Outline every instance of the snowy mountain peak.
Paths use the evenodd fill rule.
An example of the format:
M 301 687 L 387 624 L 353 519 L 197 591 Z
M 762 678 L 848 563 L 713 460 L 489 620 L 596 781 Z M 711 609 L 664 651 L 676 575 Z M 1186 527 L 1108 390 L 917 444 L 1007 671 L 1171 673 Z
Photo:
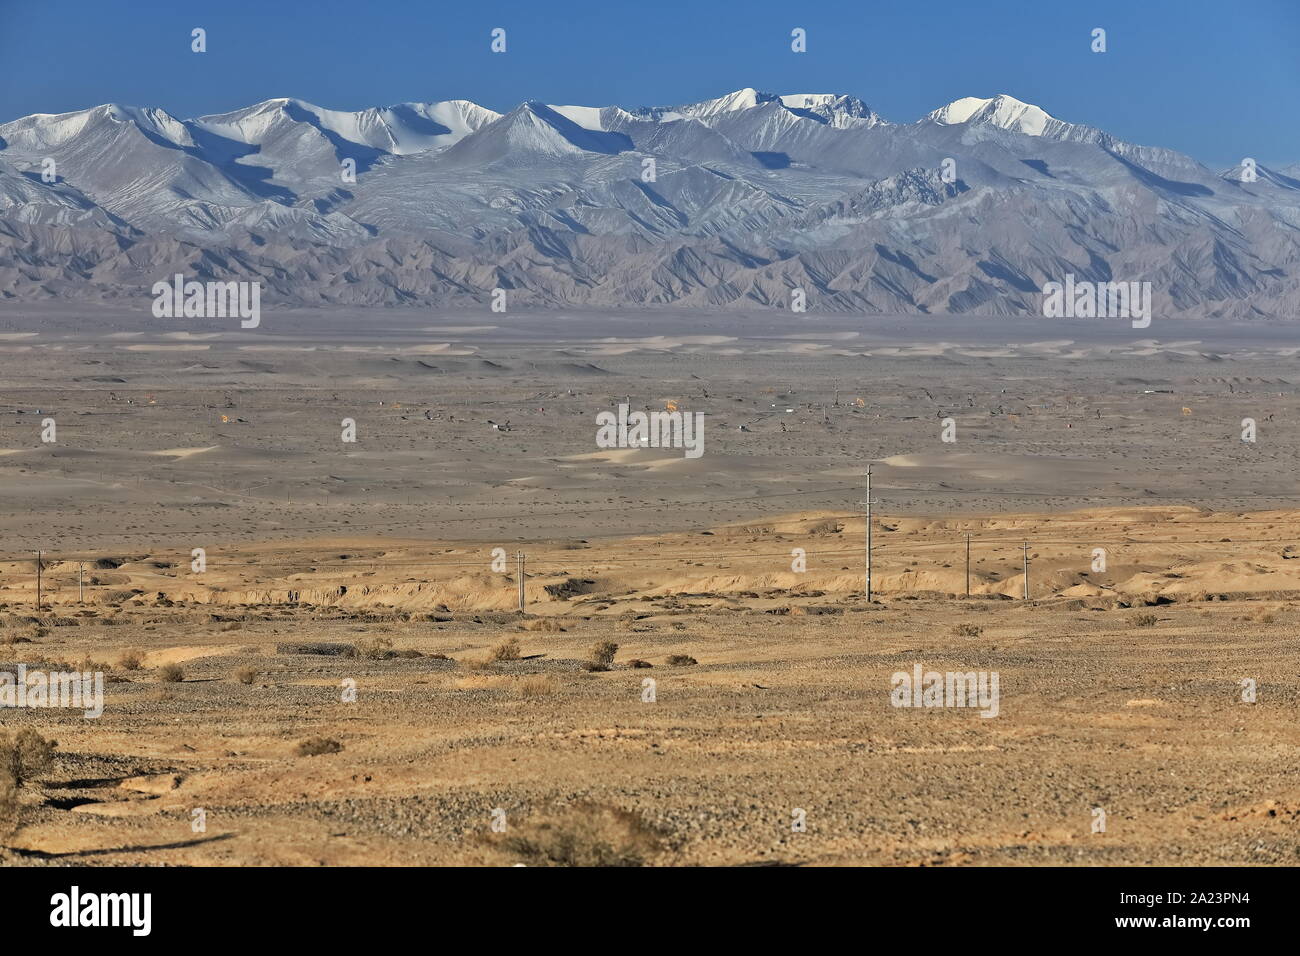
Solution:
M 200 128 L 249 144 L 263 144 L 269 139 L 307 124 L 324 134 L 349 143 L 361 144 L 392 155 L 405 155 L 451 145 L 480 128 L 500 118 L 500 114 L 464 100 L 429 103 L 408 103 L 385 107 L 373 107 L 354 112 L 324 109 L 302 100 L 291 98 L 274 98 L 228 113 L 201 117 L 194 121 Z
M 856 98 L 832 93 L 770 94 L 747 88 L 702 103 L 670 108 L 519 105 L 504 116 L 463 100 L 332 110 L 283 96 L 215 116 L 178 120 L 161 110 L 109 104 L 74 113 L 35 115 L 0 124 L 0 301 L 69 295 L 140 298 L 154 273 L 254 278 L 284 302 L 483 308 L 491 288 L 510 286 L 526 306 L 773 307 L 795 286 L 812 287 L 817 309 L 855 314 L 907 312 L 1030 315 L 1041 310 L 1041 285 L 1065 273 L 1152 276 L 1173 313 L 1220 317 L 1295 316 L 1300 286 L 1293 264 L 1300 260 L 1300 176 L 1259 165 L 1220 176 L 1176 151 L 1127 143 L 1093 127 L 1063 122 L 1011 96 L 960 99 L 903 128 L 887 124 Z M 944 157 L 956 161 L 960 180 L 944 182 Z M 48 159 L 58 165 L 55 182 L 43 175 Z
M 777 96 L 751 88 L 744 88 L 721 97 L 681 107 L 677 112 L 687 116 L 706 117 L 753 108 L 762 104 L 780 100 Z
M 1023 102 L 1004 93 L 991 98 L 964 97 L 928 114 L 928 119 L 943 125 L 954 125 L 967 123 L 989 125 L 1037 137 L 1048 131 L 1050 124 L 1060 122 L 1039 107 Z
M 859 126 L 872 126 L 885 123 L 883 119 L 858 98 L 848 95 L 828 93 L 784 94 L 778 98 L 783 106 L 799 114 L 823 120 L 836 127 Z

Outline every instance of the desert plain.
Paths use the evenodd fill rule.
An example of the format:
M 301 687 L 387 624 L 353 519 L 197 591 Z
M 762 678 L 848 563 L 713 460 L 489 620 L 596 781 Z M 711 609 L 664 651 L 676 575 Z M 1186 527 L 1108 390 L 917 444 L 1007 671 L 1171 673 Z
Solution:
M 4 731 L 29 727 L 57 744 L 51 764 L 21 787 L 0 860 L 13 865 L 1204 865 L 1300 863 L 1300 498 L 1296 336 L 1290 325 L 1082 320 L 818 316 L 269 310 L 256 331 L 213 320 L 171 329 L 140 309 L 4 306 L 0 331 L 0 668 L 100 670 L 105 676 L 103 716 L 36 707 L 0 709 Z M 597 447 L 596 415 L 617 406 L 704 414 L 704 450 Z M 894 674 L 925 671 L 998 674 L 996 716 L 972 707 L 895 707 Z M 865 598 L 865 472 L 872 466 L 872 600 Z

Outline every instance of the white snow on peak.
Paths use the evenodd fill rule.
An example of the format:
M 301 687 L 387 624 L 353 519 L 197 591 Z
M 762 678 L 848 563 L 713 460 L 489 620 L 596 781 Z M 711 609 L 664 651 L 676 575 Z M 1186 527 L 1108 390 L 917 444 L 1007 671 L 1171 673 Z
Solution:
M 1005 94 L 1000 94 L 990 99 L 971 97 L 962 98 L 928 114 L 928 118 L 940 124 L 951 125 L 974 122 L 987 124 L 1033 136 L 1042 135 L 1050 122 L 1055 122 L 1054 118 L 1037 106 L 1025 103 Z
M 58 114 L 34 114 L 0 125 L 6 132 L 5 138 L 14 148 L 49 149 L 57 148 L 88 132 L 100 135 L 117 135 L 112 131 L 122 132 L 121 127 L 130 126 L 183 146 L 193 145 L 187 130 L 181 122 L 162 109 L 133 107 L 110 103 L 86 109 Z
M 705 117 L 752 108 L 767 102 L 771 102 L 778 99 L 776 96 L 758 91 L 753 88 L 745 88 L 718 98 L 682 107 L 677 111 L 683 114 L 698 117 Z
M 287 126 L 306 120 L 347 141 L 366 145 L 396 155 L 405 155 L 451 145 L 490 122 L 500 118 L 500 114 L 463 99 L 433 103 L 408 103 L 387 107 L 374 107 L 354 112 L 325 109 L 298 99 L 276 98 L 225 114 L 201 117 L 195 122 L 206 129 L 249 144 L 258 144 Z
M 831 106 L 840 98 L 837 94 L 815 93 L 805 93 L 801 94 L 786 94 L 778 97 L 785 107 L 809 109 L 821 106 L 822 107 Z
M 594 131 L 604 131 L 601 115 L 604 109 L 600 107 L 568 106 L 559 106 L 551 105 L 549 108 L 582 128 Z

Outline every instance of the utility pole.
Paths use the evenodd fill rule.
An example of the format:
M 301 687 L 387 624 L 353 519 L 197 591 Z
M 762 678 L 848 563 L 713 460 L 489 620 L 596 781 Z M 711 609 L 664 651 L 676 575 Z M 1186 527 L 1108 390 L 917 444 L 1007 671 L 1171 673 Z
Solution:
M 965 537 L 966 541 L 965 568 L 965 596 L 968 600 L 970 596 L 970 548 L 971 536 L 968 532 Z
M 866 602 L 870 605 L 872 598 L 872 505 L 879 502 L 871 498 L 871 466 L 869 463 L 866 474 L 866 499 L 863 503 L 865 507 L 866 521 L 865 548 L 865 594 Z
M 79 564 L 79 576 L 78 580 L 79 592 L 79 596 L 78 603 L 84 603 L 84 561 Z
M 1028 560 L 1028 543 L 1025 542 L 1023 548 L 1023 596 L 1026 601 L 1029 597 L 1029 583 Z
M 42 604 L 42 593 L 41 589 L 42 585 L 41 577 L 42 569 L 41 553 L 38 549 L 36 553 L 37 589 L 36 609 L 39 614 Z
M 520 613 L 525 610 L 525 556 L 523 551 L 516 551 L 517 565 L 518 595 L 518 605 Z

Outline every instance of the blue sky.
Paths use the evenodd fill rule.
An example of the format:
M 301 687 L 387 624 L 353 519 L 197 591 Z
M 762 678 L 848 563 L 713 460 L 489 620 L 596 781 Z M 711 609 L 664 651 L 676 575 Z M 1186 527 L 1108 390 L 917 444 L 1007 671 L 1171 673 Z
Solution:
M 501 111 L 528 99 L 574 105 L 664 105 L 708 98 L 748 85 L 773 92 L 841 92 L 857 95 L 890 120 L 906 123 L 955 98 L 1006 92 L 1061 118 L 1101 127 L 1129 141 L 1175 148 L 1213 165 L 1229 165 L 1248 155 L 1266 163 L 1300 162 L 1300 0 L 1253 0 L 1239 5 L 1216 0 L 830 0 L 724 3 L 713 0 L 587 0 L 450 3 L 414 0 L 226 0 L 222 3 L 150 0 L 0 0 L 0 121 L 35 112 L 62 112 L 108 102 L 157 106 L 182 117 L 222 111 L 278 96 L 298 97 L 331 109 L 464 97 Z M 492 27 L 507 29 L 508 53 L 496 56 L 487 49 Z M 190 53 L 190 30 L 199 25 L 208 31 L 208 53 Z M 794 26 L 808 30 L 808 53 L 791 53 L 789 36 Z M 1109 52 L 1094 55 L 1089 48 L 1092 28 L 1106 28 Z

